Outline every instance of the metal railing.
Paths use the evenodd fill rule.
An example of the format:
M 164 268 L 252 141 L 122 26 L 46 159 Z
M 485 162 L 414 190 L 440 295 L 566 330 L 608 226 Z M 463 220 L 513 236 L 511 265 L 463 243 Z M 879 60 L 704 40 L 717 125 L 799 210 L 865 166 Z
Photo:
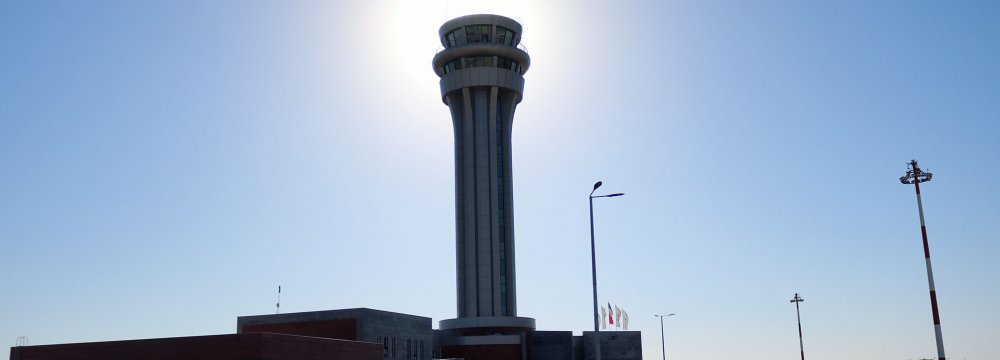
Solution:
M 506 42 L 496 41 L 495 39 L 491 41 L 467 42 L 458 44 L 448 47 L 441 46 L 437 46 L 435 53 L 441 52 L 446 49 L 476 44 L 497 44 L 507 46 L 513 46 L 525 52 L 529 52 L 527 47 L 523 43 L 519 42 L 515 45 L 507 44 Z

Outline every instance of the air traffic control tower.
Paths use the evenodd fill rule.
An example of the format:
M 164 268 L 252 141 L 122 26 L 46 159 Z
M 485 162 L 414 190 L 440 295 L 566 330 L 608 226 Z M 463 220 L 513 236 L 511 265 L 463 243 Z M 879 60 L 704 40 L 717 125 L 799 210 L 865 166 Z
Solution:
M 523 93 L 523 75 L 529 67 L 529 55 L 519 47 L 522 26 L 510 18 L 494 15 L 470 15 L 448 21 L 438 31 L 444 48 L 434 57 L 433 66 L 439 76 L 443 102 L 450 108 L 454 129 L 455 150 L 457 318 L 440 321 L 438 331 L 432 330 L 430 318 L 387 311 L 363 308 L 243 316 L 237 318 L 237 334 L 70 344 L 11 347 L 10 360 L 52 360 L 87 357 L 111 360 L 188 358 L 245 359 L 251 356 L 279 359 L 421 359 L 461 358 L 471 360 L 538 360 L 561 359 L 588 360 L 642 360 L 641 332 L 635 331 L 584 331 L 576 337 L 572 331 L 536 330 L 535 319 L 517 316 L 515 282 L 511 168 L 511 132 L 513 115 Z
M 433 58 L 434 71 L 440 76 L 441 99 L 450 109 L 454 131 L 455 159 L 457 318 L 440 321 L 440 329 L 452 334 L 441 339 L 442 355 L 446 357 L 479 358 L 478 352 L 488 352 L 493 356 L 508 352 L 514 358 L 523 358 L 525 335 L 535 329 L 535 319 L 517 316 L 516 300 L 511 163 L 511 129 L 516 106 L 522 100 L 524 77 L 530 63 L 529 55 L 519 46 L 522 28 L 518 22 L 504 16 L 483 14 L 458 17 L 440 26 L 439 35 L 444 49 Z

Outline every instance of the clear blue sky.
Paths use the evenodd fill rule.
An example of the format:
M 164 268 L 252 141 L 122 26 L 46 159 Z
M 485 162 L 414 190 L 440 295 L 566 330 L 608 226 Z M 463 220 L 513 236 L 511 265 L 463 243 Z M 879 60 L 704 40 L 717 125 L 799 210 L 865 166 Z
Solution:
M 437 321 L 455 316 L 452 128 L 429 61 L 438 49 L 437 28 L 445 19 L 474 12 L 497 12 L 521 20 L 532 63 L 513 129 L 514 193 L 519 315 L 537 318 L 539 329 L 581 331 L 591 327 L 590 267 L 586 196 L 595 180 L 604 180 L 604 190 L 628 195 L 596 203 L 600 298 L 627 309 L 633 329 L 642 330 L 645 357 L 659 359 L 658 313 L 676 312 L 666 323 L 668 359 L 794 359 L 799 352 L 792 293 L 801 292 L 806 354 L 812 359 L 914 359 L 934 356 L 933 333 L 913 189 L 897 182 L 912 157 L 936 176 L 923 190 L 947 353 L 953 359 L 996 359 L 1000 351 L 999 269 L 1000 167 L 1000 2 L 860 1 L 326 1 L 0 1 L 0 344 L 10 346 L 23 334 L 36 344 L 233 333 L 237 316 L 274 312 L 275 286 L 283 285 L 282 312 L 367 307 L 427 316 Z

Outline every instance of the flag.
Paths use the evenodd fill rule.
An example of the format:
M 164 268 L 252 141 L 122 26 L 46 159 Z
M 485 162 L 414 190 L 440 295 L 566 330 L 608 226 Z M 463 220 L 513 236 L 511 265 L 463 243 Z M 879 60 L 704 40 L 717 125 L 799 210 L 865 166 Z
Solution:
M 615 313 L 615 318 L 618 323 L 616 326 L 617 327 L 621 327 L 621 309 L 617 306 L 615 306 L 615 308 L 614 315 Z
M 601 309 L 601 321 L 600 319 L 601 325 L 601 329 L 605 329 L 606 327 L 607 321 L 605 320 L 606 312 L 604 307 L 602 304 Z
M 609 323 L 613 325 L 615 322 L 613 316 L 614 313 L 613 313 L 611 304 L 609 302 L 608 304 L 608 315 Z
M 622 319 L 623 317 L 622 325 L 624 330 L 627 331 L 628 329 L 629 317 L 627 313 L 623 309 L 622 311 Z

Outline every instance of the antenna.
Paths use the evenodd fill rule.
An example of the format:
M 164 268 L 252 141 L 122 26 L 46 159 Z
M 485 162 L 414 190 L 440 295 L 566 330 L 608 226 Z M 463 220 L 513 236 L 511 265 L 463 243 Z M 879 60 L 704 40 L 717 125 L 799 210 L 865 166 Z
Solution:
M 281 287 L 279 284 L 278 288 L 277 297 L 276 309 L 276 313 L 274 314 L 278 314 L 280 313 L 280 309 L 281 291 Z

